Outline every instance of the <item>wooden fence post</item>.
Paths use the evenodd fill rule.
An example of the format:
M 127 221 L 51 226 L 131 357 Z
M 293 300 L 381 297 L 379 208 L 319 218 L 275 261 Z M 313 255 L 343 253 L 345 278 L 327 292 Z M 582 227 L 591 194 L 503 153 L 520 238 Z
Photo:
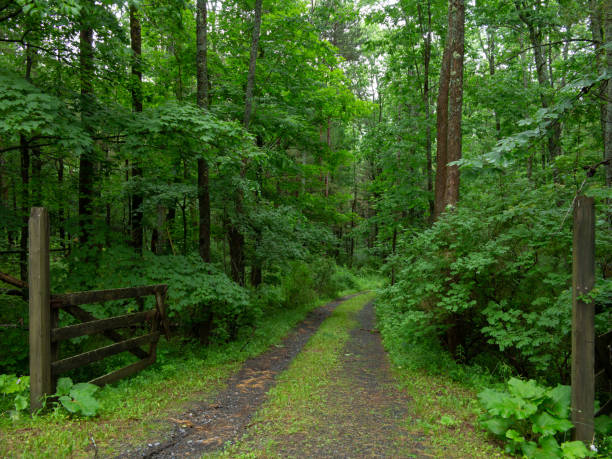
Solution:
M 573 301 L 572 324 L 572 350 L 571 393 L 572 421 L 575 427 L 574 438 L 589 444 L 593 443 L 594 429 L 594 394 L 595 390 L 594 375 L 594 344 L 595 340 L 594 321 L 594 302 L 584 297 L 593 289 L 595 277 L 595 232 L 594 199 L 580 195 L 576 200 L 574 212 L 573 243 Z
M 46 208 L 33 207 L 29 220 L 29 262 L 28 267 L 29 311 L 29 346 L 30 368 L 30 403 L 32 413 L 42 407 L 42 400 L 45 395 L 52 393 L 51 354 L 51 318 L 50 295 L 49 262 L 49 216 Z

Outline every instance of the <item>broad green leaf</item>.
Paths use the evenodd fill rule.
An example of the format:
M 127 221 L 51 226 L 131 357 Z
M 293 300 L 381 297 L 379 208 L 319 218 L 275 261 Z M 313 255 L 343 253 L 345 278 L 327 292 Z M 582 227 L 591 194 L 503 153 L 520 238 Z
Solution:
M 546 389 L 538 385 L 535 380 L 531 380 L 525 381 L 515 378 L 511 378 L 508 382 L 508 388 L 510 392 L 518 397 L 531 400 L 536 400 L 542 398 L 546 393 Z
M 572 428 L 573 424 L 568 420 L 555 417 L 546 412 L 543 412 L 533 417 L 533 424 L 532 429 L 534 433 L 540 433 L 545 436 L 554 435 L 560 432 L 564 432 Z
M 68 377 L 58 378 L 56 393 L 59 395 L 68 395 L 73 385 L 72 379 Z
M 15 408 L 17 411 L 22 411 L 26 409 L 27 409 L 29 403 L 28 402 L 28 398 L 22 395 L 17 395 L 15 398 L 14 402 Z
M 512 425 L 512 420 L 498 417 L 493 417 L 495 418 L 488 419 L 481 422 L 482 426 L 494 434 L 500 436 L 504 436 L 509 427 Z
M 589 451 L 583 442 L 579 441 L 573 441 L 571 442 L 566 442 L 562 443 L 561 448 L 563 453 L 563 457 L 569 459 L 574 459 L 587 457 L 589 455 Z
M 524 436 L 520 435 L 520 433 L 513 429 L 509 429 L 505 434 L 505 437 L 510 440 L 516 443 L 521 443 L 525 442 L 525 440 Z
M 79 405 L 70 397 L 68 396 L 62 396 L 58 398 L 62 406 L 71 413 L 78 413 L 80 409 Z
M 571 387 L 569 386 L 559 385 L 554 388 L 547 391 L 547 395 L 548 399 L 544 401 L 543 405 L 551 414 L 560 418 L 568 418 L 570 413 L 571 391 Z

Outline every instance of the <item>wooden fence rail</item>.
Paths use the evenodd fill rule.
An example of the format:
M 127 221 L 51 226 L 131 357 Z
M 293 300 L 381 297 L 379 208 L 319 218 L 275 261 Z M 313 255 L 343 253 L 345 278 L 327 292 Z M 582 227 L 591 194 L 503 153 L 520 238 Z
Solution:
M 142 360 L 89 381 L 101 386 L 135 374 L 156 361 L 156 347 L 163 328 L 167 338 L 169 330 L 165 305 L 167 285 L 157 285 L 50 295 L 49 258 L 49 217 L 46 208 L 32 208 L 29 224 L 29 266 L 27 287 L 29 296 L 29 315 L 31 411 L 41 409 L 44 396 L 54 393 L 54 381 L 61 374 L 122 352 L 129 352 Z M 155 296 L 155 309 L 99 319 L 79 306 L 135 298 L 142 309 L 145 296 Z M 66 358 L 58 359 L 58 348 L 60 341 L 99 333 L 111 340 L 113 344 Z M 150 330 L 145 335 L 133 337 L 124 336 L 115 330 L 134 326 L 149 322 Z M 59 313 L 61 309 L 83 323 L 58 328 Z M 148 345 L 148 350 L 142 349 L 143 345 Z

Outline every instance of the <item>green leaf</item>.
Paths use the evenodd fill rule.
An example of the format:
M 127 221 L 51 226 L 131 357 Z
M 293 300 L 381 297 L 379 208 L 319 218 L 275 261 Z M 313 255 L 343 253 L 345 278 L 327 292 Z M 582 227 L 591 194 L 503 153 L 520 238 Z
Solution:
M 538 444 L 532 441 L 530 441 L 525 443 L 521 444 L 521 450 L 524 456 L 529 458 L 534 457 L 538 448 Z
M 482 421 L 481 425 L 489 431 L 496 435 L 500 436 L 504 436 L 508 429 L 513 423 L 511 419 L 502 418 L 498 417 L 493 417 L 493 418 Z
M 59 401 L 65 409 L 71 413 L 78 413 L 79 411 L 79 406 L 71 397 L 67 396 L 61 396 L 60 398 L 59 396 Z
M 80 396 L 76 399 L 76 403 L 79 407 L 80 412 L 83 416 L 90 417 L 96 415 L 100 407 L 100 403 L 91 395 L 90 395 L 81 392 Z
M 534 433 L 540 433 L 545 436 L 554 435 L 559 432 L 564 432 L 572 428 L 573 424 L 568 420 L 555 417 L 546 412 L 541 412 L 533 418 L 533 424 L 532 429 Z
M 70 377 L 64 377 L 58 379 L 56 393 L 59 395 L 67 395 L 70 393 L 70 389 L 73 387 L 73 383 Z
M 516 443 L 521 443 L 525 442 L 525 439 L 520 433 L 513 429 L 509 429 L 504 436 L 508 439 Z
M 515 378 L 511 378 L 508 382 L 508 386 L 509 392 L 516 396 L 524 399 L 535 400 L 543 398 L 546 394 L 546 389 L 538 385 L 536 381 L 534 380 L 523 381 L 519 379 Z
M 541 448 L 538 449 L 533 457 L 539 459 L 557 458 L 561 457 L 561 449 L 556 439 L 552 436 L 544 436 L 539 439 L 539 444 Z
M 28 408 L 28 398 L 22 395 L 17 395 L 14 400 L 15 408 L 18 411 L 22 411 Z
M 99 387 L 93 384 L 89 383 L 78 383 L 73 386 L 70 390 L 70 394 L 75 398 L 82 395 L 86 395 L 93 396 L 94 393 L 98 391 Z
M 570 413 L 571 391 L 571 387 L 569 386 L 559 385 L 550 390 L 546 394 L 548 398 L 543 405 L 551 414 L 560 418 L 569 418 Z
M 561 447 L 563 453 L 563 457 L 569 459 L 583 458 L 589 456 L 589 451 L 583 442 L 579 441 L 573 441 L 571 442 L 564 442 Z

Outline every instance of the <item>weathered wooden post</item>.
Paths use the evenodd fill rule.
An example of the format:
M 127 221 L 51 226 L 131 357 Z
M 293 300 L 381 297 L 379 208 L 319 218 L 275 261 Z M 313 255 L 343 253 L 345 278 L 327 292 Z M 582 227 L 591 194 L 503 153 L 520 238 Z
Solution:
M 580 195 L 576 200 L 574 212 L 573 257 L 573 302 L 572 325 L 572 355 L 571 388 L 572 421 L 575 427 L 574 439 L 583 441 L 588 444 L 592 443 L 594 434 L 594 395 L 595 389 L 594 366 L 595 337 L 594 322 L 594 303 L 586 297 L 594 286 L 595 274 L 595 232 L 594 199 Z
M 29 258 L 28 277 L 29 299 L 29 346 L 30 368 L 30 405 L 33 412 L 41 408 L 44 395 L 52 393 L 51 354 L 51 318 L 49 264 L 49 216 L 46 208 L 33 207 L 29 219 Z

